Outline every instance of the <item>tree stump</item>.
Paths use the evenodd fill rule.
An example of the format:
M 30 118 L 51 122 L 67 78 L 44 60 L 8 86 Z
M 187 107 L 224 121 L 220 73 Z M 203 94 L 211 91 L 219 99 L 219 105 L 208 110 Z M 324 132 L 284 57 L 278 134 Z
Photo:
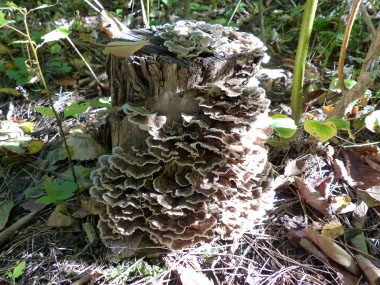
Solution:
M 267 115 L 269 102 L 263 89 L 259 88 L 254 77 L 267 50 L 260 40 L 252 35 L 238 32 L 232 28 L 198 22 L 181 21 L 171 25 L 165 25 L 157 31 L 136 30 L 125 36 L 126 40 L 149 39 L 149 44 L 134 55 L 125 59 L 111 56 L 108 65 L 112 103 L 115 111 L 111 115 L 111 125 L 113 153 L 99 157 L 100 167 L 92 173 L 93 186 L 90 192 L 99 201 L 100 213 L 99 229 L 104 243 L 126 247 L 133 236 L 145 233 L 156 243 L 173 250 L 177 250 L 211 240 L 217 232 L 224 238 L 238 238 L 272 207 L 273 194 L 267 177 L 270 169 L 264 144 L 272 132 Z

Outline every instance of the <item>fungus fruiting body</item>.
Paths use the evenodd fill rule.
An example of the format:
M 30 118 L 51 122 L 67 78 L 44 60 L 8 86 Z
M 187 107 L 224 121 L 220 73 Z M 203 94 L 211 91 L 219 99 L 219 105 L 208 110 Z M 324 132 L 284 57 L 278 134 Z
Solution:
M 172 250 L 178 250 L 204 242 L 210 242 L 217 233 L 224 239 L 238 238 L 272 207 L 273 196 L 268 177 L 270 165 L 267 161 L 267 152 L 264 145 L 271 133 L 267 111 L 269 102 L 265 97 L 265 91 L 257 86 L 257 82 L 246 77 L 246 72 L 228 78 L 202 86 L 198 86 L 182 92 L 165 94 L 148 105 L 144 100 L 126 103 L 122 107 L 123 119 L 129 130 L 125 145 L 114 148 L 111 154 L 100 156 L 99 161 L 100 167 L 92 172 L 91 176 L 93 183 L 90 193 L 98 201 L 100 221 L 98 225 L 103 241 L 107 244 L 114 242 L 123 245 L 135 235 L 147 234 L 156 243 Z M 197 48 L 177 56 L 183 58 L 190 57 L 207 47 L 209 53 L 228 54 L 228 43 L 237 39 L 242 47 L 245 45 L 244 39 L 254 37 L 219 25 L 212 31 L 212 25 L 194 22 L 186 22 L 165 27 L 158 36 L 182 43 L 195 40 Z

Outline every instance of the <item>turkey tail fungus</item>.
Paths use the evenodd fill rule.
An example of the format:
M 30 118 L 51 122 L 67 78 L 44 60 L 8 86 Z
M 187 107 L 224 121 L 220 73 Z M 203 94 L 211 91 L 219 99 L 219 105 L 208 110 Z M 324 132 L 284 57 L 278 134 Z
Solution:
M 265 54 L 266 49 L 258 38 L 246 33 L 239 32 L 232 28 L 191 21 L 181 21 L 171 25 L 166 24 L 156 31 L 136 30 L 125 36 L 125 40 L 136 40 L 149 39 L 149 43 L 134 55 L 126 59 L 111 56 L 108 63 L 108 70 L 114 111 L 111 115 L 113 153 L 99 157 L 99 168 L 92 172 L 93 186 L 89 192 L 98 202 L 100 219 L 98 226 L 103 242 L 109 246 L 116 244 L 121 247 L 129 247 L 128 243 L 135 237 L 146 233 L 153 242 L 171 250 L 179 250 L 204 242 L 210 242 L 217 233 L 224 239 L 239 238 L 272 207 L 273 192 L 270 186 L 270 165 L 267 161 L 267 152 L 264 145 L 272 131 L 268 119 L 268 101 L 263 90 L 254 77 Z

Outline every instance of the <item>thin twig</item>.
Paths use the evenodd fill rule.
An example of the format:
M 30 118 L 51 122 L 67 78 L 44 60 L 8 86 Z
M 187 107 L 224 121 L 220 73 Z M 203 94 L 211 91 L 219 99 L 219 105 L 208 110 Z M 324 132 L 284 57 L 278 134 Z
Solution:
M 98 84 L 100 88 L 103 88 L 103 85 L 99 80 L 89 64 L 88 64 L 86 60 L 80 52 L 76 47 L 75 45 L 69 37 L 65 37 L 77 53 L 81 59 L 82 59 L 86 66 L 89 70 L 95 80 Z
M 361 3 L 359 7 L 363 17 L 368 29 L 371 34 L 374 39 L 376 35 L 376 29 L 372 22 L 370 17 L 369 16 L 363 3 Z

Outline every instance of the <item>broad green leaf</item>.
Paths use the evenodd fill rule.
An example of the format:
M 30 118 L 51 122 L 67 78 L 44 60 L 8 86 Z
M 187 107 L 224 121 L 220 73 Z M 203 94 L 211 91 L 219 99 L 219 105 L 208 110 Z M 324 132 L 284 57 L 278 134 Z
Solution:
M 69 181 L 65 181 L 64 183 L 60 184 L 59 184 L 55 182 L 50 182 L 46 184 L 45 189 L 48 195 L 49 196 L 57 200 L 61 200 L 61 201 L 69 198 L 73 196 L 74 193 L 77 188 L 77 184 L 75 182 Z
M 13 208 L 14 204 L 13 200 L 7 200 L 0 202 L 0 231 L 4 228 L 6 223 L 7 223 L 8 219 L 10 213 L 12 208 Z
M 148 43 L 148 40 L 145 40 L 141 41 L 134 42 L 122 41 L 116 41 L 108 43 L 105 48 L 107 52 L 115 56 L 123 58 L 126 58 L 133 55 L 133 54 L 144 46 L 144 45 Z
M 53 54 L 55 54 L 61 51 L 61 45 L 57 43 L 55 44 L 54 45 L 50 47 L 50 52 Z
M 345 233 L 344 237 L 346 242 L 352 245 L 354 248 L 359 250 L 360 251 L 368 254 L 368 249 L 366 244 L 366 240 L 363 232 L 361 229 L 353 228 L 349 228 Z
M 56 202 L 57 200 L 53 198 L 52 197 L 47 195 L 48 196 L 44 196 L 36 200 L 36 202 L 44 205 L 48 205 Z
M 323 123 L 313 120 L 309 120 L 304 124 L 304 128 L 306 132 L 310 133 L 310 134 L 318 139 L 323 142 L 325 142 L 337 134 L 337 130 L 335 125 L 334 123 L 330 121 L 324 122 Z
M 8 22 L 5 18 L 4 14 L 0 11 L 0 27 L 2 27 L 8 24 Z
M 64 108 L 64 118 L 66 118 L 70 116 L 77 117 L 78 117 L 79 114 L 81 114 L 87 110 L 90 105 L 90 103 L 89 102 L 79 103 L 76 102 Z
M 14 269 L 12 274 L 12 278 L 16 279 L 17 278 L 22 274 L 25 267 L 26 262 L 24 261 L 20 262 Z
M 79 166 L 74 166 L 74 168 L 77 180 L 79 187 L 79 191 L 81 191 L 89 189 L 92 184 L 92 182 L 90 178 L 90 175 L 93 170 L 93 168 L 88 168 L 78 165 Z M 61 181 L 61 179 L 67 181 L 73 180 L 72 172 L 71 169 L 68 169 L 62 173 L 61 174 L 59 178 Z
M 56 29 L 48 33 L 41 37 L 44 41 L 43 43 L 51 42 L 53 41 L 57 41 L 61 39 L 67 38 L 70 33 L 71 33 L 69 29 L 67 28 L 56 28 Z
M 331 118 L 326 121 L 329 121 L 333 122 L 336 127 L 337 131 L 339 129 L 343 129 L 347 131 L 350 138 L 353 139 L 354 139 L 354 137 L 351 132 L 350 128 L 350 124 L 349 121 L 337 118 Z
M 275 131 L 278 132 L 281 137 L 285 138 L 289 138 L 293 136 L 296 133 L 297 127 L 293 119 L 292 119 L 285 115 L 275 115 L 271 117 L 272 120 L 271 124 Z
M 373 112 L 365 118 L 365 125 L 370 131 L 375 132 L 380 130 L 380 110 L 377 110 Z
M 49 107 L 33 107 L 33 109 L 34 109 L 43 115 L 50 117 L 55 117 L 53 110 Z
M 329 89 L 341 89 L 338 78 L 332 78 L 331 82 L 330 83 Z M 345 79 L 344 81 L 346 89 L 351 89 L 357 82 L 354 80 Z

